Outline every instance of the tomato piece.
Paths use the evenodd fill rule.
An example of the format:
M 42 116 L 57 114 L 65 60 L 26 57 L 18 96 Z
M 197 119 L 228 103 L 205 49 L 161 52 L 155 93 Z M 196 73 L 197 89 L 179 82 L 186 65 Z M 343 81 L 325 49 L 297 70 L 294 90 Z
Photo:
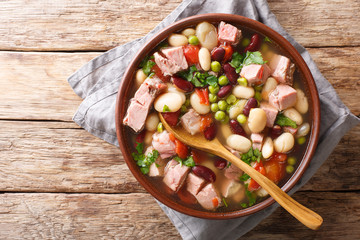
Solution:
M 187 157 L 188 153 L 188 148 L 185 144 L 180 141 L 176 139 L 175 140 L 175 151 L 178 156 L 183 159 L 185 159 Z
M 256 162 L 254 166 L 252 167 L 263 175 L 266 176 L 266 170 L 263 164 L 261 163 L 263 162 Z M 248 185 L 248 190 L 250 191 L 254 191 L 259 189 L 260 187 L 260 186 L 255 180 L 251 179 L 250 180 L 250 181 Z
M 137 143 L 142 143 L 144 140 L 146 132 L 146 130 L 142 130 L 136 137 L 135 142 L 136 140 L 135 147 L 137 146 Z
M 211 125 L 213 121 L 212 118 L 211 114 L 205 114 L 207 115 L 203 115 L 201 116 L 200 127 L 200 131 L 202 132 Z
M 198 55 L 199 51 L 199 47 L 198 46 L 190 45 L 190 44 L 183 47 L 183 51 L 186 59 L 188 63 L 188 65 L 193 65 L 199 63 L 199 59 Z
M 223 60 L 223 62 L 226 62 L 231 59 L 233 53 L 233 49 L 231 45 L 222 45 L 219 47 L 221 47 L 225 50 L 225 54 Z
M 197 95 L 198 95 L 200 99 L 200 103 L 203 104 L 209 105 L 209 99 L 208 88 L 195 88 L 195 91 Z
M 196 164 L 200 164 L 203 160 L 207 158 L 206 152 L 205 154 L 204 152 L 194 149 L 192 149 L 191 152 L 192 158 L 193 156 L 194 161 Z
M 189 192 L 185 189 L 187 188 L 182 187 L 178 192 L 177 194 L 181 201 L 182 201 L 188 204 L 196 204 L 197 202 L 196 198 Z
M 271 157 L 272 158 L 276 161 L 283 163 L 286 162 L 287 158 L 287 154 L 275 152 Z
M 264 163 L 264 167 L 266 170 L 266 174 L 267 178 L 268 178 L 275 183 L 277 183 L 284 177 L 285 173 L 285 162 L 278 161 L 278 159 L 273 157 L 272 156 L 269 160 Z
M 169 137 L 171 141 L 175 143 L 176 138 L 175 137 L 173 133 L 169 133 Z
M 212 201 L 214 207 L 217 207 L 219 204 L 219 202 L 217 198 L 213 198 Z
M 161 113 L 164 118 L 169 125 L 174 127 L 175 126 L 177 125 L 179 118 L 180 114 L 180 110 L 176 111 L 178 112 L 165 112 Z
M 152 68 L 152 72 L 154 72 L 154 74 L 164 82 L 169 82 L 170 80 L 170 76 L 164 76 L 160 68 L 156 65 L 155 64 Z

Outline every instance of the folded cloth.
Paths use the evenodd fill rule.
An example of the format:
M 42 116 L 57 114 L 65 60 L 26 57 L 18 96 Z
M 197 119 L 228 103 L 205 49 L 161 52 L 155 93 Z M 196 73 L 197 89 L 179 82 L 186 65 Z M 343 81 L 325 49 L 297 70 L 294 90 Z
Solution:
M 346 132 L 360 122 L 340 100 L 332 86 L 322 75 L 307 51 L 292 38 L 280 25 L 265 0 L 229 0 L 225 1 L 209 0 L 185 0 L 153 30 L 144 37 L 115 48 L 97 57 L 86 64 L 67 79 L 74 92 L 84 99 L 74 116 L 73 120 L 79 125 L 94 135 L 101 138 L 110 143 L 118 146 L 115 125 L 115 112 L 116 96 L 123 73 L 134 55 L 144 44 L 148 39 L 161 29 L 176 21 L 189 16 L 206 13 L 225 13 L 241 15 L 260 21 L 281 34 L 293 45 L 302 56 L 308 65 L 314 77 L 319 93 L 321 105 L 321 122 L 319 142 L 314 156 L 306 172 L 289 194 L 293 193 L 306 183 L 328 157 Z M 278 208 L 277 203 L 251 216 L 228 220 L 206 220 L 188 216 L 172 210 L 159 202 L 160 206 L 168 216 L 184 239 L 235 239 L 241 236 L 253 228 Z

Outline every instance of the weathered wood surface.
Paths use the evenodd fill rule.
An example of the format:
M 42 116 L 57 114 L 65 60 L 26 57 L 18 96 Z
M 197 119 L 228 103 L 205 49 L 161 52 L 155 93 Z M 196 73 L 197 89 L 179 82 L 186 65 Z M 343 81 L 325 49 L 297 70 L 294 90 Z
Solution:
M 6 193 L 0 195 L 0 226 L 1 238 L 8 239 L 92 239 L 139 239 L 180 239 L 180 236 L 152 197 L 148 193 L 116 194 L 54 194 L 46 193 L 42 194 Z M 295 199 L 316 211 L 321 213 L 325 220 L 323 226 L 317 231 L 306 229 L 283 209 L 277 209 L 273 215 L 265 220 L 253 230 L 244 236 L 244 239 L 336 239 L 340 236 L 344 239 L 357 239 L 360 234 L 358 226 L 360 205 L 358 192 L 341 193 L 335 192 L 299 192 L 294 194 Z
M 107 143 L 93 136 L 73 123 L 59 122 L 45 122 L 23 121 L 19 122 L 9 121 L 0 121 L 1 127 L 7 131 L 0 131 L 0 191 L 31 192 L 82 192 L 105 193 L 128 193 L 145 191 L 137 182 L 128 169 L 118 148 Z M 360 136 L 360 125 L 344 137 L 333 153 L 308 184 L 302 190 L 325 191 L 360 190 L 359 182 L 360 178 L 358 171 L 360 164 L 358 160 Z
M 91 59 L 99 55 L 101 53 L 44 53 L 4 52 L 0 52 L 0 89 L 2 89 L 0 96 L 0 119 L 21 119 L 44 120 L 55 120 L 70 121 L 81 100 L 73 91 L 66 80 L 74 71 Z M 360 91 L 360 83 L 358 75 L 360 56 L 355 52 L 360 52 L 360 47 L 344 48 L 310 48 L 309 50 L 324 76 L 331 82 L 341 98 L 354 114 L 360 114 L 360 106 L 354 98 Z
M 52 51 L 81 51 L 107 50 L 116 46 L 143 36 L 152 29 L 173 10 L 177 7 L 181 0 L 171 0 L 151 1 L 147 0 L 127 1 L 111 0 L 107 1 L 95 0 L 89 1 L 75 0 L 37 1 L 14 0 L 12 1 L 1 1 L 0 16 L 0 50 Z M 308 47 L 331 46 L 360 46 L 360 40 L 359 35 L 360 29 L 358 13 L 360 9 L 360 1 L 341 1 L 337 0 L 327 1 L 317 1 L 299 0 L 291 1 L 290 5 L 288 0 L 271 0 L 268 4 L 286 30 L 302 44 Z

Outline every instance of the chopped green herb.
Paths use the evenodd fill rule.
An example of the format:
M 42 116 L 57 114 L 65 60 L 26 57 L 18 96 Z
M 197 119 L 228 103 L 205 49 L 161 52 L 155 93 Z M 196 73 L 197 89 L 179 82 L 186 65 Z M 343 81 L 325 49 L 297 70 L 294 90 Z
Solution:
M 140 64 L 139 66 L 141 67 L 144 73 L 144 74 L 148 76 L 151 72 L 152 67 L 157 64 L 153 61 L 151 61 L 153 57 L 154 56 L 149 56 L 151 57 L 146 57 Z
M 244 66 L 252 64 L 259 64 L 261 65 L 266 63 L 267 62 L 263 60 L 262 55 L 259 51 L 253 52 L 251 52 L 247 51 L 245 56 L 237 52 L 233 53 L 231 62 L 230 63 L 231 66 L 235 68 L 237 73 L 239 73 Z
M 248 190 L 248 184 L 245 184 L 246 190 L 245 189 L 245 194 L 247 197 L 249 202 L 248 206 L 250 207 L 255 204 L 256 200 L 256 195 Z
M 240 203 L 241 207 L 246 208 L 249 206 L 245 203 L 241 203 L 241 205 Z
M 139 154 L 142 154 L 143 150 L 143 143 L 136 142 L 136 149 Z
M 249 151 L 246 153 L 241 155 L 241 160 L 248 164 L 249 166 L 251 162 L 256 162 L 254 161 L 260 162 L 261 158 L 261 152 L 257 149 L 253 150 L 252 146 Z
M 142 153 L 143 151 L 143 143 L 137 143 L 136 150 L 137 150 L 137 154 L 136 152 L 132 153 L 132 155 L 137 164 L 140 168 L 140 171 L 144 174 L 148 174 L 149 172 L 150 165 L 155 162 L 155 161 L 159 156 L 159 152 L 156 150 L 154 150 L 146 155 L 146 156 Z
M 156 74 L 152 72 L 153 73 L 150 73 L 148 77 L 151 78 Z
M 180 163 L 180 166 L 184 165 L 188 167 L 194 167 L 195 165 L 195 164 L 194 160 L 192 156 L 187 157 L 189 158 L 183 159 L 177 156 L 173 158 L 175 160 Z
M 216 87 L 217 83 L 217 77 L 208 73 L 209 72 L 204 72 L 202 73 L 198 71 L 195 65 L 193 65 L 186 71 L 184 71 L 177 73 L 179 76 L 194 84 L 195 87 L 204 87 L 208 85 Z
M 228 162 L 228 164 L 226 168 L 229 168 L 230 167 L 232 163 L 230 162 Z
M 222 198 L 223 204 L 224 202 L 225 207 L 228 207 L 228 205 L 225 199 L 226 198 Z
M 280 126 L 289 126 L 293 128 L 297 128 L 297 126 L 295 122 L 289 118 L 280 113 L 281 114 L 278 114 L 276 118 L 275 123 Z
M 231 59 L 230 65 L 235 68 L 236 68 L 236 71 L 238 74 L 241 70 L 243 66 L 243 64 L 244 56 L 241 54 L 237 52 L 234 52 L 232 56 L 232 61 Z
M 240 181 L 244 181 L 244 182 L 248 180 L 249 178 L 250 180 L 250 176 L 248 174 L 244 173 L 241 177 L 240 175 Z
M 269 43 L 273 42 L 267 37 L 265 37 L 264 40 L 264 42 L 271 42 Z
M 168 106 L 166 105 L 164 105 L 163 110 L 163 112 L 170 112 L 170 110 Z

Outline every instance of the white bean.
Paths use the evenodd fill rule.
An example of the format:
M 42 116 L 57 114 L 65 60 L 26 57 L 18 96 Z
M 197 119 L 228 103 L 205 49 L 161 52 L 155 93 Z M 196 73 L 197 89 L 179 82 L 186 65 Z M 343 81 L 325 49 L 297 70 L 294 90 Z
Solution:
M 227 138 L 226 142 L 229 147 L 242 153 L 244 153 L 248 152 L 251 147 L 251 141 L 247 138 L 237 134 L 232 134 Z
M 232 135 L 232 130 L 231 132 L 230 125 L 228 124 L 221 124 L 220 123 L 218 132 L 219 134 L 219 138 L 225 142 L 227 138 L 231 135 Z
M 279 137 L 274 140 L 274 144 L 275 150 L 276 152 L 285 153 L 289 151 L 293 148 L 294 144 L 294 136 L 290 133 L 286 132 L 282 134 Z
M 300 113 L 294 108 L 290 108 L 285 110 L 284 109 L 283 115 L 287 117 L 295 122 L 298 126 L 302 124 L 303 120 L 303 119 Z
M 154 107 L 156 111 L 160 112 L 164 112 L 164 110 L 166 110 L 165 104 L 170 112 L 174 112 L 178 111 L 181 107 L 183 103 L 182 104 L 182 99 L 180 95 L 176 93 L 169 92 L 167 93 L 162 94 L 155 99 L 154 103 Z
M 180 95 L 182 99 L 182 104 L 184 104 L 186 100 L 186 96 L 184 92 L 181 90 L 180 90 L 174 85 L 170 83 L 167 83 L 168 89 L 167 87 L 167 92 L 171 92 L 176 93 Z
M 239 101 L 234 105 L 230 107 L 229 114 L 230 119 L 234 119 L 240 114 L 241 114 L 246 103 L 246 100 L 241 100 Z
M 196 92 L 195 92 L 191 94 L 190 99 L 190 103 L 193 108 L 197 113 L 202 114 L 206 114 L 210 112 L 210 105 L 202 104 L 200 103 L 200 99 Z
M 186 45 L 188 42 L 188 38 L 181 34 L 171 34 L 168 39 L 169 45 L 172 46 L 177 47 Z
M 304 123 L 300 126 L 299 126 L 296 136 L 297 137 L 302 137 L 307 135 L 310 131 L 310 124 L 308 123 Z
M 309 107 L 307 98 L 302 90 L 298 89 L 296 89 L 297 93 L 297 100 L 295 106 L 296 109 L 299 113 L 304 114 L 307 112 Z
M 184 36 L 189 37 L 196 34 L 196 33 L 195 29 L 191 28 L 188 28 L 186 29 L 181 32 Z
M 249 128 L 252 133 L 258 133 L 260 132 L 265 128 L 266 124 L 266 114 L 264 110 L 260 108 L 254 108 L 250 110 L 250 111 L 248 119 L 248 124 Z
M 249 87 L 238 85 L 237 86 L 233 88 L 232 93 L 234 95 L 238 98 L 241 98 L 248 99 L 252 97 L 254 97 L 255 93 L 254 89 L 251 87 Z
M 248 125 L 248 121 L 247 121 L 243 124 L 241 124 L 246 134 L 249 135 L 251 134 L 251 130 L 250 130 Z
M 147 77 L 143 71 L 142 69 L 138 69 L 135 76 L 135 83 L 137 87 L 138 89 L 143 82 L 144 82 Z
M 144 139 L 144 145 L 147 146 L 151 146 L 152 142 L 152 140 L 154 132 L 150 131 L 146 131 Z
M 254 192 L 258 195 L 257 196 L 261 197 L 265 197 L 269 194 L 268 193 L 265 189 L 261 188 L 258 190 Z
M 206 48 L 202 47 L 199 51 L 198 55 L 199 59 L 199 61 L 201 68 L 205 71 L 211 70 L 210 69 L 211 62 L 211 58 L 210 51 Z
M 214 25 L 211 24 L 207 22 L 203 22 L 199 24 L 198 24 L 196 28 L 196 36 L 198 37 L 199 41 L 203 47 L 207 48 L 210 52 L 214 47 L 216 47 L 218 42 L 217 37 L 217 31 Z
M 265 83 L 261 93 L 262 99 L 263 99 L 267 101 L 269 100 L 269 94 L 275 89 L 278 84 L 276 80 L 274 78 L 270 77 L 266 80 L 266 83 Z
M 262 156 L 265 158 L 269 158 L 273 153 L 274 149 L 274 145 L 272 139 L 269 137 L 267 137 L 264 142 L 261 152 L 262 152 Z
M 145 128 L 149 131 L 156 131 L 157 129 L 158 124 L 159 122 L 159 118 L 157 113 L 153 113 L 149 114 L 146 120 L 145 124 Z

